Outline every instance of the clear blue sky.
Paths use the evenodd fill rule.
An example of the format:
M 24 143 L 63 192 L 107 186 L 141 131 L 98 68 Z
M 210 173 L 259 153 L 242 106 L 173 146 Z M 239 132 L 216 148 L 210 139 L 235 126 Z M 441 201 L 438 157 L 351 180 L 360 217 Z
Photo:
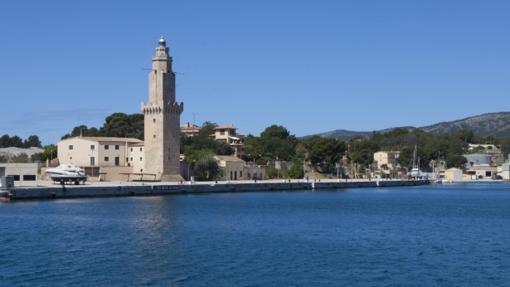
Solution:
M 137 113 L 147 96 L 147 69 L 160 33 L 167 37 L 177 74 L 177 98 L 186 104 L 181 122 L 210 120 L 219 123 L 234 123 L 244 133 L 257 133 L 272 123 L 284 125 L 299 136 L 336 129 L 368 130 L 407 125 L 420 126 L 482 113 L 510 110 L 510 1 L 430 1 L 371 1 L 356 0 L 348 1 L 194 1 L 17 1 L 0 1 L 0 134 L 39 135 L 45 144 L 55 142 L 76 125 L 100 126 L 105 116 L 113 112 Z

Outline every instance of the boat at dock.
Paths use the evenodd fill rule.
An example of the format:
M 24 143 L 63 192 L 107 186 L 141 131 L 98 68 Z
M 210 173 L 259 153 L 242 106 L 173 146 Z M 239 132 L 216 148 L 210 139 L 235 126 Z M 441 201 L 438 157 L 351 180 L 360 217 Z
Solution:
M 417 155 L 417 145 L 415 145 L 413 153 L 413 159 L 412 168 L 410 172 L 408 174 L 411 178 L 416 179 L 422 179 L 426 180 L 428 179 L 428 175 L 427 173 L 420 170 L 420 160 L 418 156 Z
M 54 182 L 58 182 L 62 184 L 69 183 L 73 183 L 78 184 L 81 182 L 85 182 L 87 178 L 85 171 L 81 168 L 73 165 L 67 164 L 62 164 L 55 168 L 46 169 L 46 173 Z

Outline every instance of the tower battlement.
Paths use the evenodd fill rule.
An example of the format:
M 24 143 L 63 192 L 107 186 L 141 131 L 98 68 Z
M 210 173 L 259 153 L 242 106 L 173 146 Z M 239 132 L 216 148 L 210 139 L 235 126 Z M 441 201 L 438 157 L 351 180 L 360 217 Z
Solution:
M 146 114 L 150 114 L 167 113 L 180 115 L 183 111 L 184 110 L 184 106 L 182 102 L 180 103 L 176 102 L 172 104 L 170 103 L 167 105 L 162 107 L 158 105 L 145 104 L 142 101 L 141 108 L 142 113 Z

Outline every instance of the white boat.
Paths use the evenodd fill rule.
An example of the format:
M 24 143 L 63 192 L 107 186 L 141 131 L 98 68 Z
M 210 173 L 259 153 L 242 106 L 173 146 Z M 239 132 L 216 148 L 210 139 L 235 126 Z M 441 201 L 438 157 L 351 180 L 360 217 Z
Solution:
M 422 172 L 419 168 L 420 164 L 419 163 L 419 159 L 417 156 L 417 145 L 415 145 L 413 155 L 413 166 L 411 170 L 408 174 L 411 178 L 418 179 L 428 179 L 428 175 L 426 172 Z
M 85 172 L 82 168 L 73 165 L 67 164 L 62 164 L 55 168 L 50 168 L 46 170 L 46 173 L 53 181 L 62 183 L 63 184 L 67 182 L 73 182 L 78 185 L 80 182 L 85 182 L 87 178 Z

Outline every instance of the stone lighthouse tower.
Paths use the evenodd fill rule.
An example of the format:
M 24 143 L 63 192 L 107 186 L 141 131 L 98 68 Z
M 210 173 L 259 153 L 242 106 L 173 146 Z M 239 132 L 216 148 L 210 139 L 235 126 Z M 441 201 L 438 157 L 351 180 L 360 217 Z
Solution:
M 163 181 L 178 181 L 182 179 L 180 172 L 180 115 L 183 110 L 183 103 L 177 103 L 175 96 L 175 74 L 172 70 L 172 59 L 169 55 L 169 50 L 162 36 L 158 43 L 154 57 L 152 59 L 152 69 L 148 76 L 149 84 L 149 98 L 147 103 L 142 103 L 141 109 L 144 114 L 144 173 L 149 173 L 156 174 L 156 179 Z

